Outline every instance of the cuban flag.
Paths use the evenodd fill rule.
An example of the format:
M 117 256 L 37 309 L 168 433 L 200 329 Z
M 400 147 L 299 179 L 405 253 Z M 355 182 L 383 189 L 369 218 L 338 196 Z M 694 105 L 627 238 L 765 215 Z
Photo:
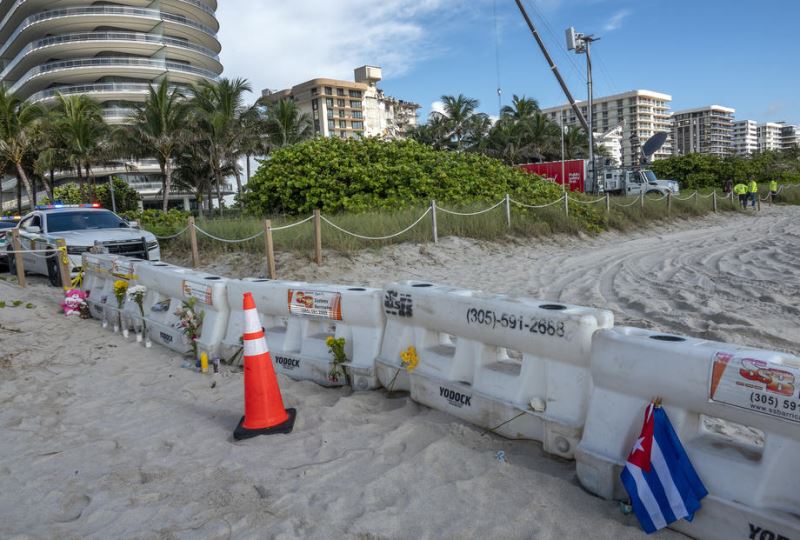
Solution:
M 684 518 L 691 521 L 695 512 L 701 507 L 700 500 L 708 494 L 706 489 L 691 463 L 663 408 L 652 403 L 647 408 L 641 434 L 635 443 L 621 474 L 621 480 L 630 498 L 633 509 L 644 531 L 650 534 L 676 521 Z

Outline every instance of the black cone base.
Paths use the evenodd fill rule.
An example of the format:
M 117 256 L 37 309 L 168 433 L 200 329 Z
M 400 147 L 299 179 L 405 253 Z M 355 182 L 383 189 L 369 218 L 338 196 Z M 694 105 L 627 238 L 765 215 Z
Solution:
M 284 434 L 289 434 L 293 429 L 296 416 L 296 409 L 292 408 L 288 408 L 286 411 L 288 415 L 288 419 L 284 422 L 273 427 L 260 429 L 248 429 L 243 427 L 242 425 L 246 417 L 243 416 L 233 434 L 234 440 L 240 440 L 252 438 L 261 435 Z

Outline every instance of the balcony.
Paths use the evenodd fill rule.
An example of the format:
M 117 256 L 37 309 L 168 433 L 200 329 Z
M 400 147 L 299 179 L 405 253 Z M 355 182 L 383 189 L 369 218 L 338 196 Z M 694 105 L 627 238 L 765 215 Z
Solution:
M 110 100 L 141 101 L 148 94 L 151 84 L 147 83 L 91 83 L 77 85 L 57 87 L 44 90 L 31 95 L 29 99 L 32 102 L 43 102 L 54 99 L 59 94 L 66 95 L 87 94 L 99 102 Z M 172 89 L 181 88 L 176 85 L 171 87 Z

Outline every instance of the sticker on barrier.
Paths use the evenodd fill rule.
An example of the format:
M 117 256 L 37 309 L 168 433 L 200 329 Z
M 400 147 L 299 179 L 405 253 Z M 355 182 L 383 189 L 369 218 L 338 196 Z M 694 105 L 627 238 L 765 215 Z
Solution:
M 361 390 L 373 389 L 379 386 L 375 366 L 383 338 L 385 321 L 380 289 L 260 279 L 231 280 L 228 285 L 228 302 L 233 308 L 223 345 L 223 352 L 226 358 L 234 361 L 241 356 L 242 315 L 236 311 L 244 292 L 252 292 L 264 329 L 276 371 L 298 380 L 310 380 L 325 386 L 342 386 L 349 380 L 354 389 Z M 347 360 L 341 367 L 335 366 L 328 342 L 329 338 L 344 339 L 344 349 Z
M 796 489 L 800 482 L 800 429 L 792 414 L 800 391 L 797 387 L 800 358 L 783 353 L 679 336 L 665 335 L 642 329 L 618 327 L 597 332 L 593 339 L 591 365 L 593 387 L 582 438 L 575 455 L 578 479 L 588 491 L 605 498 L 623 499 L 627 496 L 620 482 L 620 473 L 641 426 L 641 413 L 654 396 L 660 396 L 674 428 L 696 471 L 709 493 L 691 522 L 679 521 L 670 526 L 692 537 L 714 539 L 745 538 L 800 538 L 800 492 Z
M 290 289 L 288 292 L 288 299 L 289 311 L 291 315 L 299 316 L 320 317 L 338 321 L 342 321 L 341 304 L 341 294 L 337 292 L 316 290 L 296 290 Z
M 187 280 L 183 280 L 182 285 L 183 294 L 187 298 L 193 298 L 207 305 L 213 305 L 213 289 L 210 285 Z
M 466 420 L 510 438 L 523 438 L 541 441 L 546 451 L 567 458 L 572 456 L 581 434 L 590 388 L 589 363 L 592 334 L 599 328 L 613 326 L 613 315 L 608 311 L 547 302 L 529 298 L 487 294 L 456 288 L 411 281 L 386 285 L 382 304 L 388 321 L 378 364 L 378 378 L 389 391 L 408 390 L 414 400 Z M 411 346 L 420 359 L 412 369 L 401 356 Z
M 709 400 L 776 417 L 800 424 L 800 366 L 791 366 L 749 357 L 736 357 L 726 353 L 715 353 L 710 380 Z

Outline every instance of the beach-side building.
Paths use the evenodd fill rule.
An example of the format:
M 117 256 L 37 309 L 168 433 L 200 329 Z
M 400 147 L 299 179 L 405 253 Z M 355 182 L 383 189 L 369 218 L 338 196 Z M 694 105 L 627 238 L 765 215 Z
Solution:
M 780 150 L 782 147 L 782 131 L 783 125 L 779 123 L 769 122 L 758 125 L 758 150 L 761 152 L 772 150 Z
M 800 125 L 783 124 L 781 131 L 781 148 L 784 150 L 788 150 L 796 147 L 800 148 Z
M 622 166 L 630 166 L 638 164 L 641 158 L 641 145 L 657 132 L 666 132 L 670 135 L 663 147 L 655 154 L 654 159 L 666 158 L 672 155 L 672 132 L 670 114 L 670 104 L 672 97 L 667 94 L 646 90 L 633 90 L 624 93 L 594 98 L 593 111 L 593 127 L 596 132 L 604 133 L 618 126 L 622 126 Z M 569 103 L 542 110 L 554 122 L 566 125 L 579 125 L 579 121 Z M 588 116 L 588 107 L 584 100 L 577 103 L 585 117 Z
M 107 122 L 114 124 L 123 123 L 131 115 L 133 104 L 144 101 L 151 83 L 166 78 L 176 86 L 187 85 L 203 80 L 215 80 L 223 71 L 218 55 L 222 47 L 216 36 L 219 26 L 216 16 L 217 0 L 160 0 L 156 2 L 130 1 L 100 2 L 73 0 L 62 2 L 49 0 L 0 1 L 0 82 L 18 96 L 43 105 L 53 104 L 57 93 L 67 95 L 85 94 L 100 102 Z M 98 167 L 93 171 L 99 182 L 111 175 L 122 177 L 140 192 L 147 203 L 157 204 L 161 185 L 158 166 L 155 160 L 146 160 L 124 167 Z M 3 199 L 16 206 L 16 179 L 9 178 L 2 183 Z M 174 194 L 175 201 L 188 205 L 188 194 Z M 65 171 L 57 176 L 66 181 L 72 173 Z
M 368 136 L 390 139 L 403 138 L 408 134 L 409 130 L 417 125 L 417 110 L 421 107 L 417 104 L 388 96 L 376 86 L 382 78 L 381 67 L 363 66 L 354 70 L 354 81 L 349 81 L 325 78 L 316 78 L 296 85 L 288 89 L 276 91 L 266 89 L 262 91 L 262 100 L 266 103 L 274 103 L 282 99 L 292 99 L 301 111 L 308 114 L 312 119 L 315 135 L 346 138 Z
M 738 120 L 733 123 L 733 147 L 735 155 L 744 156 L 748 156 L 758 151 L 758 125 L 756 121 L 750 120 Z
M 700 107 L 674 112 L 672 116 L 673 132 L 673 150 L 676 155 L 683 155 L 691 153 L 699 153 L 723 157 L 733 154 L 734 150 L 733 137 L 733 118 L 735 109 L 718 105 Z

